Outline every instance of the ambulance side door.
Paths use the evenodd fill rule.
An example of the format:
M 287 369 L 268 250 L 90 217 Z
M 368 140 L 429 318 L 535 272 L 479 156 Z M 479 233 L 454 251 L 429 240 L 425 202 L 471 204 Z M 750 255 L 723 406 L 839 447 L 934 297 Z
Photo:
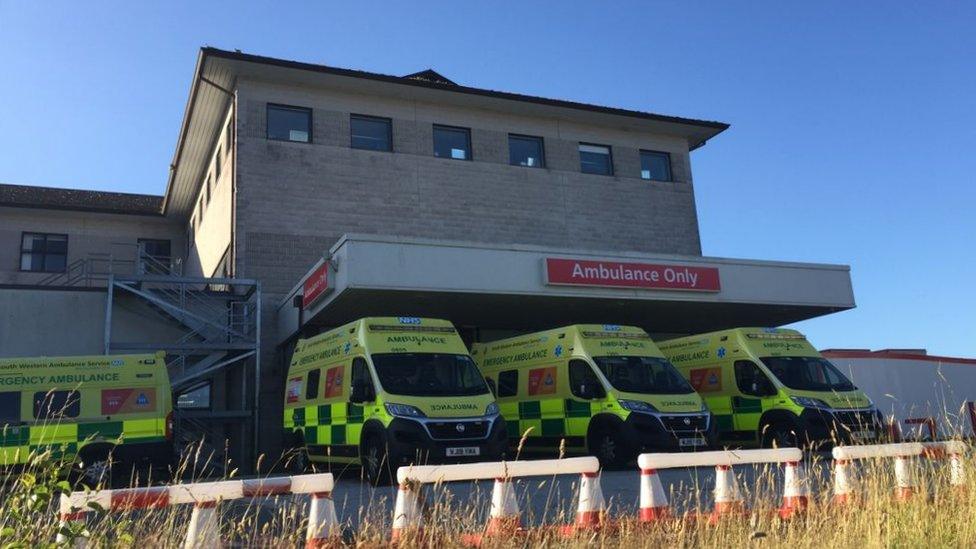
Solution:
M 736 387 L 739 394 L 732 396 L 733 422 L 735 431 L 744 435 L 749 432 L 756 436 L 763 410 L 762 400 L 775 394 L 774 386 L 764 372 L 751 360 L 736 360 L 733 365 Z

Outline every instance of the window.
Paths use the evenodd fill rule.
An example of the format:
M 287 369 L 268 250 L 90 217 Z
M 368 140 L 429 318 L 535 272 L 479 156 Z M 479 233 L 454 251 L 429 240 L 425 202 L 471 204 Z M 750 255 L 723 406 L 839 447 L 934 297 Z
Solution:
M 602 357 L 593 357 L 594 362 L 612 386 L 620 391 L 626 392 L 650 394 L 687 394 L 695 391 L 673 366 L 670 362 L 663 358 L 640 356 L 604 356 Z
M 21 423 L 21 391 L 11 391 L 9 392 L 0 392 L 0 430 L 9 425 L 16 425 Z
M 363 358 L 358 357 L 353 360 L 351 378 L 351 386 L 354 390 L 359 386 L 367 387 L 366 401 L 371 401 L 375 399 L 375 388 L 366 363 Z
M 56 273 L 65 271 L 67 263 L 67 235 L 61 234 L 27 233 L 23 233 L 21 251 L 21 271 Z
M 646 180 L 667 181 L 672 181 L 671 172 L 670 157 L 669 153 L 664 152 L 646 151 L 640 151 L 641 169 L 641 178 Z
M 34 392 L 34 401 L 33 414 L 35 419 L 44 420 L 49 419 L 72 418 L 78 417 L 80 413 L 80 395 L 78 391 L 56 391 L 44 392 Z
M 205 182 L 204 189 L 204 204 L 205 206 L 209 204 L 211 197 L 211 192 L 212 180 L 209 174 Z
M 759 368 L 755 363 L 745 360 L 741 360 L 734 363 L 734 367 L 736 383 L 739 389 L 743 394 L 752 396 L 761 397 L 768 396 L 775 393 L 775 389 L 769 379 Z
M 392 151 L 392 124 L 390 119 L 357 115 L 350 115 L 351 148 L 381 151 Z
M 221 174 L 222 160 L 222 152 L 219 146 L 218 146 L 215 157 L 215 173 L 214 180 L 218 182 Z M 209 196 L 208 199 L 209 202 Z
M 170 240 L 151 239 L 138 239 L 138 244 L 140 252 L 140 262 L 143 268 L 144 274 L 169 274 L 170 270 L 171 257 L 171 244 Z
M 312 125 L 312 110 L 306 108 L 267 104 L 267 139 L 308 143 L 312 141 L 311 129 Z
M 225 148 L 228 152 L 229 155 L 232 151 L 233 139 L 233 133 L 234 127 L 233 123 L 234 121 L 232 116 L 227 124 L 225 132 Z
M 518 370 L 507 370 L 509 371 L 500 372 L 498 376 L 498 397 L 516 396 L 518 389 Z
M 606 395 L 599 380 L 588 363 L 581 360 L 571 360 L 569 366 L 569 371 L 570 387 L 574 396 L 585 399 L 601 398 Z
M 580 143 L 579 146 L 580 168 L 583 173 L 603 175 L 613 175 L 611 150 L 609 146 Z
M 381 386 L 387 393 L 405 396 L 459 396 L 480 395 L 489 393 L 487 386 L 477 367 L 468 355 L 437 353 L 384 353 L 371 355 L 374 368 Z
M 800 390 L 815 391 L 830 391 L 843 392 L 856 390 L 852 382 L 831 363 L 825 359 L 818 357 L 767 357 L 761 358 L 762 362 L 777 379 L 789 388 Z
M 519 166 L 530 167 L 537 167 L 541 168 L 545 166 L 543 140 L 541 137 L 536 137 L 516 135 L 509 134 L 510 164 Z
M 211 381 L 190 389 L 178 395 L 177 398 L 176 407 L 183 410 L 209 410 L 211 407 Z
M 433 145 L 435 157 L 456 159 L 463 160 L 471 160 L 471 155 L 470 150 L 471 146 L 470 133 L 470 129 L 433 125 Z
M 307 377 L 306 384 L 305 399 L 309 400 L 317 398 L 321 372 L 321 369 L 316 369 L 309 372 Z

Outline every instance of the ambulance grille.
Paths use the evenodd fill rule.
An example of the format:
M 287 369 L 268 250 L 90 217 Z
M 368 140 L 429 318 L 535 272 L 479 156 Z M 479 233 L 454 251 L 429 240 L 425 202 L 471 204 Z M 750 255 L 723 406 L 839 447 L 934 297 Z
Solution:
M 693 431 L 704 432 L 707 428 L 707 416 L 701 415 L 694 416 L 659 416 L 665 428 L 670 431 Z
M 866 427 L 876 428 L 877 418 L 873 411 L 868 410 L 864 411 L 844 411 L 834 412 L 834 416 L 836 421 L 853 430 Z
M 487 437 L 490 424 L 488 421 L 463 421 L 441 422 L 432 421 L 425 423 L 432 437 L 437 440 L 483 439 Z

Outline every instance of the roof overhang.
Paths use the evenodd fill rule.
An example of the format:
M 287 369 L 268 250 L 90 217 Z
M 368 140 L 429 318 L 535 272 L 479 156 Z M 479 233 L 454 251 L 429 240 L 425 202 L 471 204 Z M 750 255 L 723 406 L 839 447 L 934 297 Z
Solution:
M 729 127 L 726 123 L 670 116 L 456 85 L 428 80 L 408 78 L 279 59 L 211 48 L 201 48 L 170 172 L 164 207 L 166 215 L 189 215 L 213 151 L 215 141 L 239 78 L 326 88 L 348 93 L 394 97 L 437 104 L 496 111 L 519 115 L 569 120 L 582 124 L 609 127 L 630 131 L 655 133 L 684 138 L 692 150 Z
M 778 326 L 855 307 L 849 266 L 547 248 L 532 246 L 499 246 L 461 242 L 376 236 L 346 235 L 317 263 L 278 306 L 279 344 L 303 330 L 312 332 L 366 316 L 422 316 L 449 319 L 457 325 L 512 330 L 532 330 L 574 323 L 608 323 L 638 325 L 653 333 L 687 334 L 745 325 Z M 651 264 L 716 272 L 720 287 L 709 291 L 558 285 L 547 280 L 546 258 L 557 258 L 612 263 Z M 328 269 L 327 289 L 317 301 L 303 308 L 301 304 L 307 278 Z

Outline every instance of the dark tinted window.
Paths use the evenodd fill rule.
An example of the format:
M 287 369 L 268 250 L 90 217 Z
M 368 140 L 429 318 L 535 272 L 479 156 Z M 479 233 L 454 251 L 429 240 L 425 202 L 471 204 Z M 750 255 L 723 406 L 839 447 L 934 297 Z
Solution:
M 299 142 L 311 142 L 312 110 L 305 108 L 276 105 L 268 104 L 267 109 L 267 138 L 272 139 Z
M 775 377 L 785 385 L 792 389 L 814 391 L 854 391 L 855 387 L 831 362 L 819 357 L 767 357 L 760 359 Z
M 142 265 L 143 272 L 147 274 L 169 274 L 170 270 L 171 256 L 171 241 L 167 240 L 153 239 L 138 239 L 141 256 L 140 258 Z
M 391 394 L 409 396 L 459 396 L 484 394 L 489 392 L 487 385 L 474 363 L 467 355 L 432 353 L 390 353 L 372 355 L 373 364 L 377 375 L 384 390 Z
M 67 235 L 61 234 L 29 233 L 23 233 L 21 251 L 21 270 L 35 272 L 64 272 L 67 264 Z
M 612 386 L 620 391 L 649 394 L 685 394 L 694 392 L 693 388 L 684 379 L 672 365 L 665 358 L 632 356 L 594 357 L 594 361 Z
M 221 174 L 222 164 L 222 153 L 219 145 L 215 157 L 215 173 L 214 180 L 219 180 Z M 209 194 L 208 196 L 208 202 L 209 200 Z
M 598 395 L 605 395 L 603 387 L 595 373 L 587 362 L 580 360 L 571 360 L 569 366 L 569 379 L 571 391 L 575 396 L 582 398 L 592 398 Z M 590 396 L 584 395 L 584 390 L 590 391 Z
M 33 418 L 41 420 L 48 419 L 73 418 L 78 417 L 80 413 L 80 394 L 76 391 L 53 391 L 49 392 L 34 392 Z
M 211 381 L 200 385 L 183 392 L 178 395 L 177 400 L 176 407 L 180 409 L 195 410 L 203 410 L 210 409 L 211 405 Z
M 434 156 L 438 157 L 465 160 L 471 160 L 470 130 L 463 128 L 458 128 L 434 125 L 433 130 L 433 140 Z
M 511 135 L 509 136 L 510 164 L 527 167 L 544 167 L 544 159 L 543 138 L 537 137 Z
M 760 397 L 770 395 L 774 388 L 769 379 L 755 363 L 743 360 L 734 362 L 734 367 L 736 383 L 739 389 L 743 394 Z
M 320 369 L 316 369 L 309 372 L 306 381 L 306 387 L 305 396 L 306 400 L 317 398 L 320 378 Z
M 13 391 L 9 392 L 0 392 L 0 428 L 9 424 L 19 424 L 21 421 L 21 393 L 18 391 Z
M 613 175 L 611 152 L 610 147 L 606 146 L 581 143 L 579 146 L 580 168 L 583 173 L 605 175 Z
M 507 370 L 509 371 L 500 372 L 498 376 L 498 397 L 502 397 L 515 396 L 518 391 L 518 370 Z
M 352 148 L 382 151 L 392 151 L 392 128 L 390 119 L 355 115 L 351 115 L 350 120 L 351 144 Z
M 361 385 L 368 387 L 370 392 L 375 395 L 375 389 L 372 378 L 369 374 L 368 366 L 363 358 L 358 357 L 353 360 L 352 367 L 351 384 L 352 388 Z
M 670 155 L 664 152 L 644 151 L 640 151 L 641 167 L 641 179 L 661 181 L 672 181 L 670 161 Z

